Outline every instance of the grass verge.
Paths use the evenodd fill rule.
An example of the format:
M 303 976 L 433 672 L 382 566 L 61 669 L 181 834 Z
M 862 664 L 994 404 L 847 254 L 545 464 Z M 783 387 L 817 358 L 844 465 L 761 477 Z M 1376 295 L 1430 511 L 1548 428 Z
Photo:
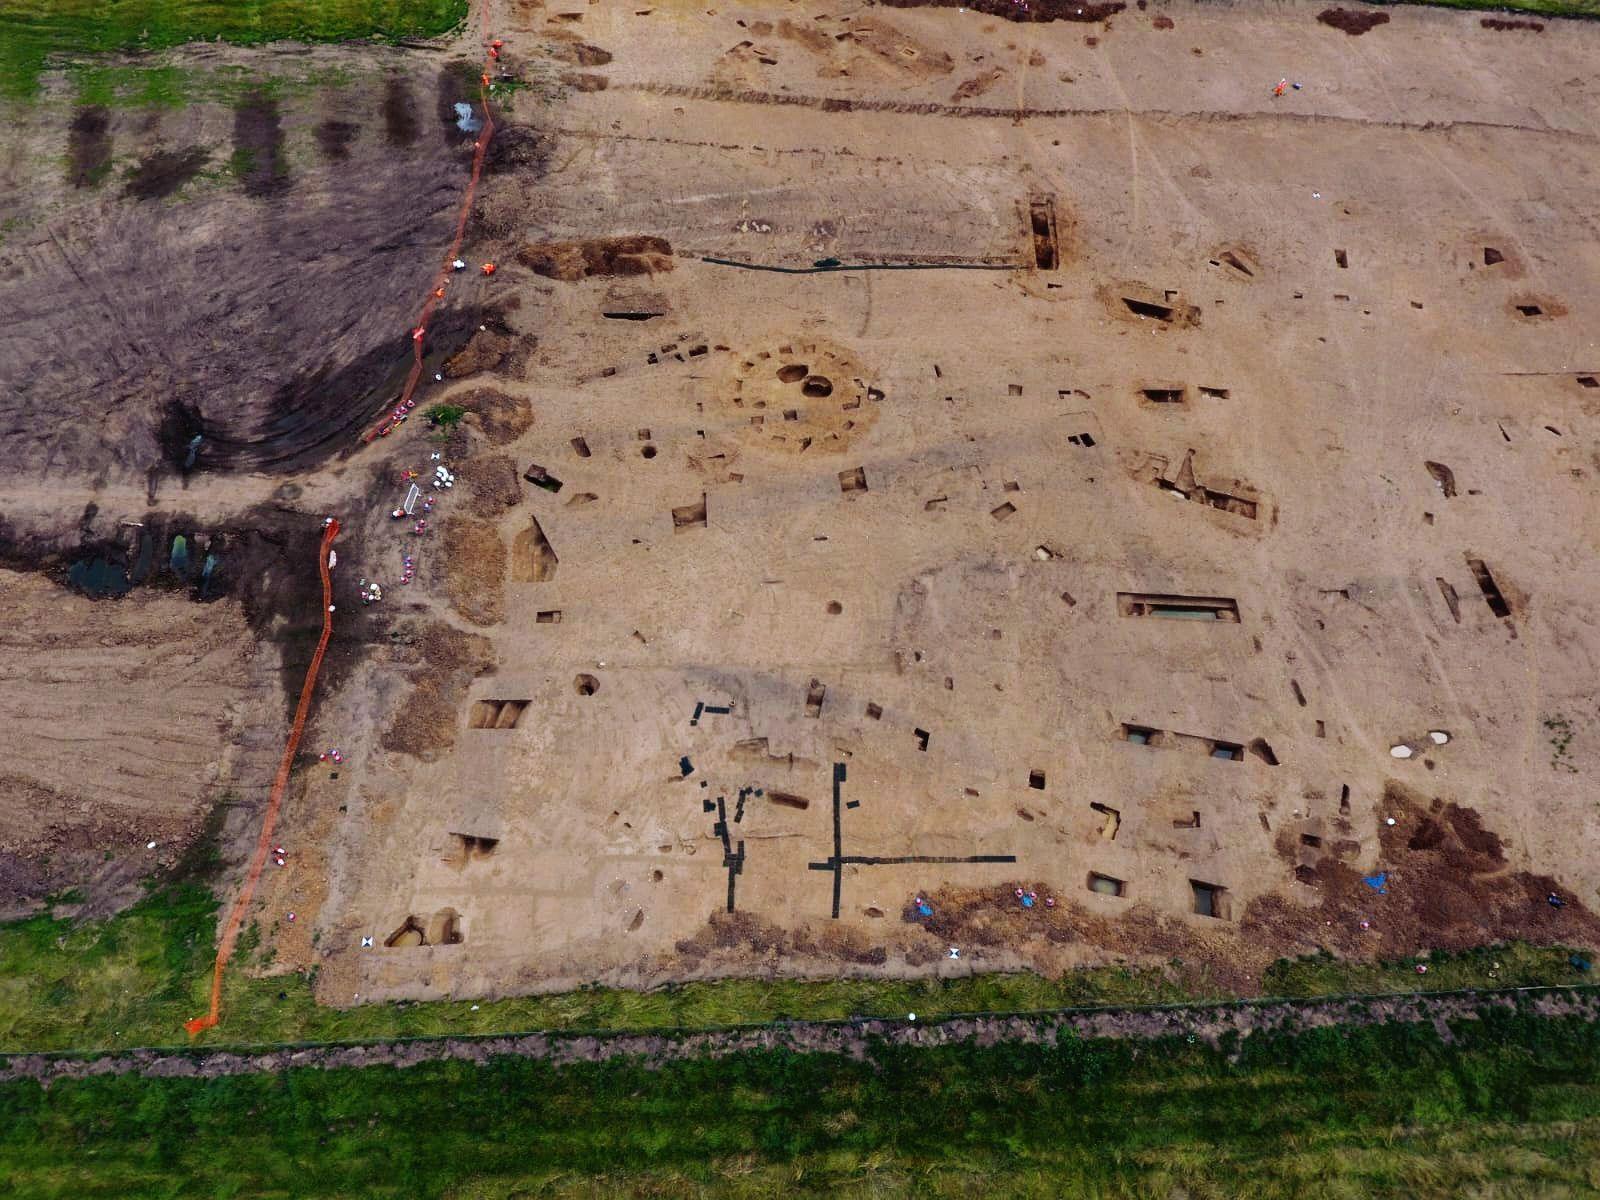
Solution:
M 119 1076 L 0 1087 L 0 1169 L 10 1197 L 282 1196 L 445 1197 L 574 1196 L 888 1196 L 1296 1198 L 1592 1195 L 1600 1180 L 1600 1029 L 1585 1022 L 1501 1011 L 1453 1025 L 1448 1043 L 1429 1025 L 1259 1034 L 1220 1050 L 1180 1040 L 1143 1044 L 1066 1038 L 1052 1046 L 872 1047 L 864 1060 L 769 1051 L 647 1067 L 636 1062 L 555 1066 L 515 1059 L 430 1064 L 404 1069 L 299 1070 L 205 1080 Z
M 317 1006 L 306 975 L 252 978 L 254 944 L 246 937 L 225 980 L 222 1026 L 202 1034 L 201 1043 L 222 1044 L 373 1039 L 451 1033 L 471 1034 L 546 1029 L 631 1030 L 708 1027 L 775 1020 L 904 1015 L 911 1010 L 928 1019 L 961 1012 L 1004 1012 L 1079 1006 L 1152 1004 L 1233 998 L 1208 983 L 1204 971 L 1174 963 L 1165 968 L 1097 968 L 1049 979 L 1033 974 L 980 974 L 937 980 L 720 980 L 640 992 L 600 987 L 474 1004 L 466 1001 L 365 1005 L 343 1010 Z M 206 1010 L 218 906 L 203 880 L 209 868 L 200 850 L 193 861 L 131 909 L 104 921 L 76 922 L 46 914 L 0 926 L 0 1052 L 186 1045 L 181 1022 Z M 1417 975 L 1414 960 L 1388 964 L 1352 963 L 1325 956 L 1279 962 L 1263 980 L 1266 995 L 1305 996 L 1576 983 L 1590 978 L 1571 965 L 1571 949 L 1511 945 L 1428 959 L 1429 973 Z
M 42 72 L 56 56 L 78 57 L 112 52 L 158 50 L 196 41 L 220 39 L 244 46 L 289 39 L 310 42 L 326 42 L 373 38 L 389 40 L 437 36 L 459 25 L 467 13 L 467 0 L 231 0 L 227 3 L 191 0 L 0 0 L 0 97 L 27 99 L 38 92 Z M 157 102 L 171 90 L 171 81 L 155 88 Z

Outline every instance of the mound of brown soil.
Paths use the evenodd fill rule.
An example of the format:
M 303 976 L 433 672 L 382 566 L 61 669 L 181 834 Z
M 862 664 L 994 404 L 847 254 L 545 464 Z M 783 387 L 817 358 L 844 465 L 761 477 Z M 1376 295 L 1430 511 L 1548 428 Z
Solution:
M 460 630 L 439 621 L 420 629 L 406 628 L 396 631 L 396 660 L 419 664 L 409 677 L 414 686 L 382 737 L 382 745 L 386 750 L 420 756 L 446 751 L 454 746 L 467 687 L 474 677 L 493 670 L 493 649 L 487 638 Z
M 522 500 L 523 490 L 515 462 L 509 456 L 496 454 L 479 457 L 472 460 L 468 468 L 471 487 L 467 510 L 474 517 L 493 519 L 514 507 Z
M 468 518 L 451 518 L 440 527 L 447 560 L 445 578 L 446 592 L 452 604 L 465 619 L 480 626 L 497 624 L 504 618 L 503 587 L 508 557 L 507 549 L 496 528 L 487 522 Z
M 1341 30 L 1351 36 L 1359 36 L 1382 24 L 1388 23 L 1391 19 L 1388 13 L 1363 10 L 1350 10 L 1336 7 L 1323 10 L 1317 17 L 1318 22 Z
M 672 249 L 666 239 L 648 235 L 625 235 L 577 241 L 540 243 L 525 246 L 517 252 L 517 260 L 540 276 L 565 281 L 575 281 L 591 277 L 603 277 L 645 275 L 673 269 Z
M 594 67 L 607 65 L 612 61 L 613 55 L 603 48 L 583 42 L 567 43 L 558 43 L 550 46 L 547 51 L 554 59 L 586 67 Z
M 445 362 L 443 372 L 448 378 L 463 378 L 482 371 L 493 370 L 501 366 L 512 353 L 516 345 L 516 339 L 509 335 L 485 328 L 474 333 L 466 347 Z
M 455 397 L 453 401 L 466 409 L 489 442 L 495 445 L 504 445 L 521 436 L 534 423 L 531 403 L 526 397 L 514 396 L 493 389 L 483 388 Z

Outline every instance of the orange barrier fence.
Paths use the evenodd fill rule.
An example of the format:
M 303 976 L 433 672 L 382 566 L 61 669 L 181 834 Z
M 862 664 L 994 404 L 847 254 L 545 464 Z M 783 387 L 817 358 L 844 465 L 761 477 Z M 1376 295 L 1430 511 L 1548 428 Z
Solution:
M 271 790 L 258 842 L 242 888 L 230 913 L 219 944 L 214 967 L 209 1013 L 184 1023 L 191 1036 L 218 1024 L 223 973 L 234 949 L 241 924 L 253 898 L 254 891 L 264 866 L 284 793 L 295 759 L 308 715 L 317 678 L 331 634 L 334 612 L 329 558 L 332 544 L 340 529 L 339 521 L 330 518 L 320 543 L 319 564 L 323 602 L 321 635 L 308 667 L 287 741 Z
M 414 361 L 395 408 L 385 415 L 381 423 L 364 435 L 363 441 L 369 442 L 387 433 L 412 407 L 414 394 L 424 369 L 424 346 L 428 323 L 440 299 L 445 296 L 454 261 L 458 259 L 471 209 L 495 126 L 489 100 L 490 64 L 498 60 L 501 43 L 497 40 L 486 44 L 487 60 L 480 75 L 480 99 L 483 110 L 483 126 L 474 145 L 473 165 L 450 247 L 432 283 L 417 322 L 412 331 Z M 480 35 L 484 26 L 487 0 L 480 0 L 479 9 Z M 493 276 L 495 264 L 485 263 L 481 269 L 484 276 Z
M 320 571 L 323 593 L 323 621 L 321 635 L 305 677 L 291 729 L 269 797 L 258 842 L 243 885 L 224 927 L 214 966 L 209 1012 L 184 1023 L 191 1037 L 219 1023 L 222 980 L 267 857 L 283 797 L 307 719 L 318 673 L 332 630 L 333 607 L 329 557 L 330 547 L 340 528 L 337 521 L 330 519 L 320 546 Z M 413 334 L 414 361 L 395 411 L 407 411 L 423 370 L 423 347 L 428 323 L 439 300 L 446 294 L 447 280 L 459 252 L 495 124 L 489 104 L 489 64 L 499 59 L 500 41 L 486 42 L 487 59 L 480 77 L 480 95 L 485 121 L 475 145 L 472 169 L 449 250 L 431 286 Z M 484 36 L 488 0 L 478 0 L 479 35 Z M 366 434 L 366 442 L 389 429 L 392 419 L 387 417 L 383 426 Z M 492 265 L 485 264 L 484 275 L 493 274 Z

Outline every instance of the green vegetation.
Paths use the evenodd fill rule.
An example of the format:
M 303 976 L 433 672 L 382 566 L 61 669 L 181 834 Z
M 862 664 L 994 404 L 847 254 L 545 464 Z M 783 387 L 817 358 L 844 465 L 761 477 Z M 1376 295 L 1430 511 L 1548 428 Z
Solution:
M 1576 774 L 1578 770 L 1572 761 L 1570 746 L 1574 733 L 1570 720 L 1561 713 L 1543 719 L 1542 724 L 1548 735 L 1548 742 L 1551 748 L 1551 765 L 1553 770 Z
M 1468 10 L 1510 11 L 1537 14 L 1548 17 L 1591 17 L 1600 16 L 1600 0 L 1492 0 L 1405 0 L 1401 2 Z
M 240 0 L 228 4 L 201 0 L 0 0 L 0 97 L 25 98 L 35 95 L 49 61 L 109 52 L 160 50 L 193 41 L 220 39 L 246 45 L 288 39 L 319 42 L 374 38 L 393 40 L 441 35 L 461 23 L 467 11 L 467 0 Z M 153 77 L 148 83 L 153 103 L 176 102 L 181 95 L 181 76 L 174 72 L 164 79 Z
M 341 1010 L 316 1005 L 307 977 L 251 978 L 247 968 L 263 965 L 257 946 L 267 932 L 246 930 L 225 980 L 222 1026 L 201 1036 L 207 1044 L 348 1040 L 455 1033 L 489 1033 L 538 1029 L 653 1029 L 707 1027 L 774 1020 L 902 1015 L 913 1010 L 926 1019 L 960 1012 L 1021 1011 L 1074 1006 L 1151 1004 L 1229 998 L 1203 971 L 1174 962 L 1164 969 L 1105 968 L 1075 972 L 1053 981 L 1033 974 L 982 974 L 946 980 L 728 980 L 669 987 L 646 993 L 597 987 L 562 994 L 501 1000 L 367 1005 Z M 0 1051 L 183 1045 L 182 1021 L 206 1009 L 217 922 L 217 904 L 202 881 L 215 862 L 205 839 L 173 879 L 122 914 L 103 921 L 77 922 L 47 914 L 0 926 Z M 1320 957 L 1278 963 L 1263 979 L 1264 993 L 1301 996 L 1584 982 L 1589 978 L 1570 965 L 1570 949 L 1510 946 L 1455 956 L 1433 955 L 1427 975 L 1415 974 L 1413 961 L 1370 965 Z
M 0 1087 L 0 1171 L 9 1197 L 286 1196 L 438 1197 L 579 1196 L 758 1196 L 1207 1197 L 1495 1197 L 1594 1194 L 1600 1171 L 1600 1028 L 1575 1018 L 1554 1020 L 1500 1011 L 1454 1025 L 1448 1046 L 1430 1026 L 1396 1026 L 1258 1035 L 1219 1050 L 1178 1039 L 1155 1043 L 1066 1040 L 1051 1046 L 871 1047 L 866 1061 L 774 1051 L 673 1063 L 653 1071 L 625 1062 L 560 1067 L 514 1059 L 331 1071 L 308 1069 L 207 1080 L 110 1077 Z
M 466 409 L 460 405 L 441 403 L 428 408 L 425 414 L 432 426 L 448 429 L 455 428 L 466 415 Z

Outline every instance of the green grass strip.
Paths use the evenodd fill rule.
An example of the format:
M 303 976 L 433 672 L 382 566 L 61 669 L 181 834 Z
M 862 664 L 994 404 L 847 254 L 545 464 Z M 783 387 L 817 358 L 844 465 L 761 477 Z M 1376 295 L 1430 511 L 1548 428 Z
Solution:
M 0 1170 L 9 1197 L 284 1196 L 440 1197 L 575 1196 L 869 1196 L 1230 1197 L 1481 1197 L 1592 1194 L 1600 1155 L 1600 1029 L 1586 1022 L 1499 1011 L 1454 1024 L 1448 1044 L 1431 1026 L 1392 1026 L 1259 1035 L 1220 1050 L 1180 1040 L 1147 1044 L 1066 1038 L 1050 1046 L 875 1047 L 864 1060 L 776 1051 L 670 1063 L 653 1070 L 633 1061 L 556 1067 L 519 1058 L 357 1070 L 300 1070 L 205 1080 L 119 1076 L 0 1087 Z
M 203 1035 L 200 1044 L 286 1043 L 549 1030 L 646 1030 L 717 1027 L 786 1019 L 831 1019 L 916 1013 L 927 1020 L 954 1013 L 1031 1011 L 1071 1007 L 1145 1005 L 1235 998 L 1209 982 L 1203 969 L 1175 962 L 1163 968 L 1099 967 L 1049 979 L 1033 974 L 980 974 L 943 980 L 722 980 L 640 991 L 598 987 L 558 994 L 475 1003 L 467 1001 L 320 1006 L 313 999 L 311 978 L 297 973 L 264 978 L 260 933 L 247 927 L 225 984 L 222 1026 Z M 186 879 L 158 888 L 128 910 L 107 920 L 80 922 L 44 915 L 0 926 L 0 1052 L 109 1049 L 187 1044 L 181 1024 L 206 1007 L 218 905 L 202 881 L 204 862 L 185 867 Z M 1569 949 L 1511 945 L 1456 955 L 1433 955 L 1427 975 L 1416 975 L 1413 963 L 1350 963 L 1324 956 L 1281 961 L 1263 977 L 1263 994 L 1301 997 L 1583 983 L 1591 977 L 1571 966 Z
M 222 40 L 244 46 L 283 40 L 330 42 L 375 38 L 393 41 L 442 35 L 461 24 L 467 13 L 466 0 L 33 0 L 0 0 L 0 97 L 24 99 L 37 95 L 42 75 L 52 61 L 114 52 L 159 50 L 197 41 Z

